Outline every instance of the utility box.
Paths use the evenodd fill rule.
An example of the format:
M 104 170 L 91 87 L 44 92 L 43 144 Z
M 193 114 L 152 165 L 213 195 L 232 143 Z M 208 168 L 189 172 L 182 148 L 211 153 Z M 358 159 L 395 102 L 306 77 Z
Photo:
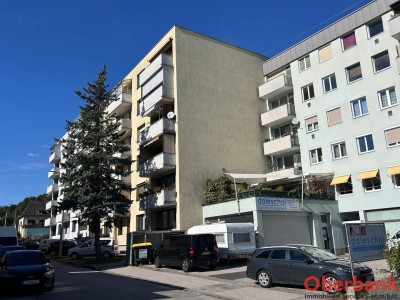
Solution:
M 132 244 L 132 263 L 137 266 L 137 265 L 142 264 L 148 264 L 152 262 L 152 243 L 149 242 L 146 242 L 142 243 Z

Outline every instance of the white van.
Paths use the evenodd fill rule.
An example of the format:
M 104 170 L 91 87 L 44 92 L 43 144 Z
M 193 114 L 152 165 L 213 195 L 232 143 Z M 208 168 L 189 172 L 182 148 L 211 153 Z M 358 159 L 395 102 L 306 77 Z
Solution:
M 220 252 L 220 259 L 227 260 L 241 259 L 250 257 L 256 248 L 254 225 L 253 223 L 211 223 L 213 224 L 200 225 L 194 226 L 188 229 L 186 233 L 190 234 L 211 233 L 215 235 Z

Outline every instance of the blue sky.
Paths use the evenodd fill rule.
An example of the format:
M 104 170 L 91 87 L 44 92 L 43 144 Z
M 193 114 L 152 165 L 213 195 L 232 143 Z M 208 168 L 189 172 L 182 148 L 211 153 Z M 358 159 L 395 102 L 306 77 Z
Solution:
M 234 0 L 230 1 L 214 0 L 189 1 L 179 0 L 162 1 L 96 0 L 66 1 L 42 0 L 1 0 L 0 19 L 0 109 L 1 114 L 0 133 L 0 206 L 17 203 L 29 196 L 36 196 L 46 192 L 46 188 L 51 182 L 46 176 L 51 167 L 48 163 L 49 149 L 55 139 L 64 135 L 66 120 L 74 120 L 79 112 L 78 105 L 83 104 L 73 91 L 83 88 L 86 82 L 94 80 L 105 63 L 108 70 L 108 82 L 111 88 L 133 68 L 136 64 L 174 24 L 271 57 L 352 11 L 370 2 L 365 0 L 354 1 L 344 0 L 326 1 L 316 0 L 298 1 L 290 0 L 284 1 L 260 0 L 252 1 Z

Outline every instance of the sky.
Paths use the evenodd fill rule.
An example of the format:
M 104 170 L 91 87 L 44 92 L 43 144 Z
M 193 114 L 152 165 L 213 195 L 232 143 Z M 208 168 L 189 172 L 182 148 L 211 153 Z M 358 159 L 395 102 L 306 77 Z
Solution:
M 84 104 L 74 93 L 96 78 L 99 72 L 105 64 L 108 72 L 107 81 L 112 89 L 161 38 L 174 24 L 270 57 L 275 55 L 344 16 L 370 2 L 369 0 L 336 0 L 332 1 L 310 0 L 305 1 L 239 0 L 153 0 L 141 1 L 119 0 L 57 0 L 5 0 L 0 2 L 0 114 L 0 206 L 18 203 L 27 197 L 43 194 L 52 182 L 48 177 L 50 148 L 54 143 L 54 138 L 60 138 L 65 132 L 66 120 L 74 120 L 79 114 L 78 106 Z

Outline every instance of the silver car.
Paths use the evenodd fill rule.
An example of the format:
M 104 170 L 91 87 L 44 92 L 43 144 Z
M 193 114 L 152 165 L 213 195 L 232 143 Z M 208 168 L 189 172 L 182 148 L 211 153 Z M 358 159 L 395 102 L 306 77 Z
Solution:
M 67 256 L 71 258 L 72 259 L 78 259 L 82 257 L 91 256 L 96 256 L 95 241 L 94 239 L 91 239 L 84 242 L 78 246 L 70 249 L 68 251 Z M 114 245 L 114 239 L 110 238 L 100 238 L 101 250 L 103 256 L 107 258 L 115 256 Z

